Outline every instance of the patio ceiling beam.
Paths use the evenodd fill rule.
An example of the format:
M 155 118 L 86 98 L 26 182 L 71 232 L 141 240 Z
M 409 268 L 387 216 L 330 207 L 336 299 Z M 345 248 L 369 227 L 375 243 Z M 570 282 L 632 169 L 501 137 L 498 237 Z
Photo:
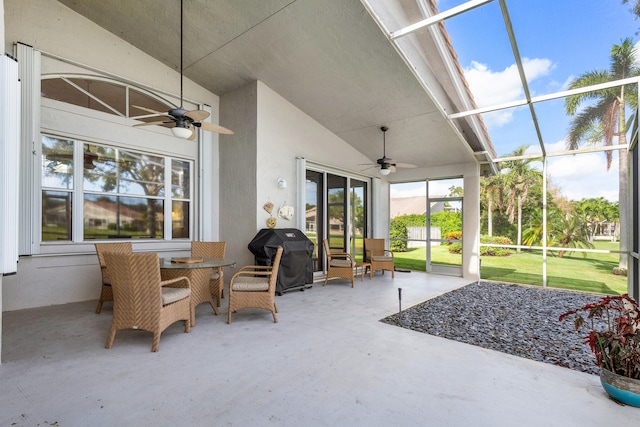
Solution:
M 392 40 L 411 34 L 421 29 L 435 24 L 446 19 L 460 14 L 478 7 L 491 2 L 495 0 L 472 0 L 452 8 L 446 11 L 430 17 L 396 31 L 390 33 L 388 37 Z
M 600 152 L 624 149 L 628 149 L 629 145 L 627 144 L 596 147 L 589 147 L 573 150 L 568 150 L 553 152 L 548 152 L 545 154 L 539 153 L 517 156 L 511 156 L 492 159 L 492 162 L 497 163 L 507 161 L 527 159 L 541 159 L 544 157 L 555 157 L 578 154 Z
M 518 46 L 515 36 L 505 0 L 499 0 L 501 10 L 505 26 L 511 46 L 513 55 L 517 66 L 518 72 L 525 95 L 540 147 L 543 155 L 545 154 L 544 142 L 533 103 L 531 103 L 531 95 Z
M 466 117 L 472 115 L 481 114 L 527 105 L 528 102 L 534 103 L 556 99 L 578 94 L 606 89 L 613 87 L 621 86 L 629 84 L 638 84 L 640 81 L 640 77 L 632 77 L 623 79 L 580 88 L 557 92 L 550 94 L 533 97 L 528 101 L 526 99 L 509 102 L 456 113 L 450 114 L 447 116 L 451 119 Z

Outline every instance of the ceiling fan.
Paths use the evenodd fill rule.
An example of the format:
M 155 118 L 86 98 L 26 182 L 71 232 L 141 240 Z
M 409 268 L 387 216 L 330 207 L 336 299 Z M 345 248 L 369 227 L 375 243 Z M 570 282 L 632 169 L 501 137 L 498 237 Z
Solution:
M 386 157 L 386 131 L 389 129 L 385 125 L 380 128 L 383 133 L 383 157 L 376 160 L 376 164 L 371 167 L 380 167 L 380 174 L 386 176 L 393 172 L 396 172 L 396 168 L 416 168 L 417 166 L 413 164 L 396 162 L 395 160 Z
M 194 140 L 196 135 L 195 128 L 198 127 L 204 130 L 225 134 L 233 134 L 234 132 L 224 127 L 208 122 L 203 122 L 203 120 L 209 117 L 210 113 L 202 110 L 196 110 L 188 111 L 183 108 L 183 21 L 184 17 L 183 8 L 183 0 L 181 0 L 180 5 L 180 107 L 171 109 L 165 113 L 157 111 L 141 106 L 132 105 L 132 107 L 151 113 L 157 116 L 164 116 L 164 120 L 140 123 L 133 126 L 163 125 L 171 128 L 173 134 L 178 137 L 190 140 Z

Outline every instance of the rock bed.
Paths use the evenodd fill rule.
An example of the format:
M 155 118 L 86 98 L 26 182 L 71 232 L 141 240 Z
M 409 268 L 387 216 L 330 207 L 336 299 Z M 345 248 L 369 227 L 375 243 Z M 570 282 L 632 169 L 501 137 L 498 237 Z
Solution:
M 478 282 L 444 294 L 381 320 L 382 322 L 429 334 L 454 340 L 534 360 L 557 365 L 592 374 L 600 374 L 595 362 L 595 357 L 583 339 L 586 334 L 586 328 L 577 333 L 574 328 L 572 315 L 560 323 L 557 319 L 561 314 L 599 300 L 601 295 L 558 290 L 556 289 L 487 282 Z

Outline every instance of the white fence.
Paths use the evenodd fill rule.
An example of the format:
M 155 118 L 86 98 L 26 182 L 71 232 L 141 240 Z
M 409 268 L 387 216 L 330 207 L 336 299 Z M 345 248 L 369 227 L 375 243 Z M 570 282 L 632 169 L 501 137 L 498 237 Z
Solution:
M 420 247 L 425 247 L 426 245 L 427 236 L 426 227 L 408 226 L 407 229 L 407 248 Z M 434 239 L 437 240 L 441 239 L 441 227 L 430 227 L 430 237 L 432 240 L 431 246 L 439 246 L 441 243 L 438 241 L 433 241 Z

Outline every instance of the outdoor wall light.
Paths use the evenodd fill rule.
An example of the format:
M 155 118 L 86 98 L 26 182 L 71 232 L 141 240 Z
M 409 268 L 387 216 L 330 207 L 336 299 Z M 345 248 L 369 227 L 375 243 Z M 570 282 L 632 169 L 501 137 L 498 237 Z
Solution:
M 286 189 L 287 187 L 287 181 L 283 178 L 279 177 L 277 180 L 278 188 L 281 189 Z

